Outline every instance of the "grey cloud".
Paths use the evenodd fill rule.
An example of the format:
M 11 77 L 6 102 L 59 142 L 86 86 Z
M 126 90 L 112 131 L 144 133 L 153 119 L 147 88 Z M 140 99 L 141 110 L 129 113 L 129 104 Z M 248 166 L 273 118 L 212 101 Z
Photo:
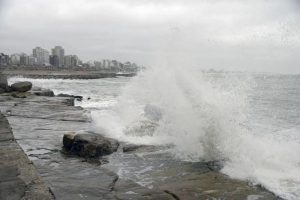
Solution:
M 296 67 L 300 60 L 295 55 L 299 54 L 300 40 L 299 35 L 299 6 L 296 0 L 247 0 L 243 1 L 233 0 L 103 0 L 99 1 L 95 0 L 42 0 L 12 0 L 7 3 L 0 0 L 1 11 L 0 30 L 0 50 L 9 53 L 25 51 L 29 53 L 33 47 L 38 45 L 50 49 L 55 45 L 60 44 L 65 47 L 67 53 L 77 54 L 85 60 L 107 58 L 115 58 L 123 61 L 130 60 L 147 65 L 157 64 L 165 59 L 172 60 L 172 63 L 182 65 L 187 64 L 200 67 L 258 71 L 266 71 L 296 73 L 300 73 L 300 69 Z

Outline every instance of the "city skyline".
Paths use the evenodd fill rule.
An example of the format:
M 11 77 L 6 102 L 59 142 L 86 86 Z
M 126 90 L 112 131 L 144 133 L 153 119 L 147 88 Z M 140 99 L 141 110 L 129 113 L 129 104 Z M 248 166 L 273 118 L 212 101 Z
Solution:
M 9 53 L 7 52 L 1 51 L 1 49 L 0 48 L 0 53 L 3 53 L 10 56 L 13 55 L 22 55 L 33 56 L 33 53 L 34 49 L 39 48 L 40 48 L 47 51 L 49 54 L 49 58 L 52 55 L 56 55 L 54 54 L 53 54 L 53 50 L 55 47 L 59 47 L 63 49 L 64 51 L 65 52 L 69 52 L 64 50 L 66 49 L 61 45 L 54 45 L 51 49 L 51 46 L 49 49 L 42 47 L 44 46 L 39 45 L 35 47 L 32 47 L 31 51 L 21 51 Z M 101 58 L 99 57 L 98 59 L 94 58 L 95 59 L 84 60 L 80 59 L 81 61 L 86 63 L 91 61 L 95 61 L 110 60 L 118 60 L 114 58 Z M 68 56 L 78 56 L 76 57 L 80 58 L 80 55 L 72 54 L 67 54 L 63 53 L 63 56 L 61 57 Z M 130 62 L 129 60 L 125 60 L 124 63 L 126 62 Z M 29 52 L 31 53 L 28 53 Z
M 90 68 L 97 69 L 104 69 L 116 71 L 136 71 L 142 68 L 135 63 L 127 61 L 123 63 L 114 59 L 109 59 L 91 60 L 84 62 L 76 55 L 67 55 L 65 49 L 61 45 L 57 45 L 49 50 L 45 49 L 40 46 L 34 47 L 32 50 L 32 54 L 28 54 L 23 52 L 19 53 L 7 54 L 4 52 L 0 52 L 0 67 L 3 66 L 34 67 L 42 68 L 49 67 L 59 69 L 59 68 L 64 69 L 68 69 L 77 68 L 86 69 Z

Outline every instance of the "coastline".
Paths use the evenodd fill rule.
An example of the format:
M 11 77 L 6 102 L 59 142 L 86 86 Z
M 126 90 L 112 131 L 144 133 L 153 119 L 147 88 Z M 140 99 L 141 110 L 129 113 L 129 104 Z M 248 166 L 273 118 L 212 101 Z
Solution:
M 45 183 L 51 190 L 57 199 L 78 199 L 82 196 L 89 199 L 188 199 L 202 199 L 217 198 L 242 199 L 252 198 L 275 199 L 281 199 L 266 190 L 258 186 L 251 186 L 247 182 L 232 179 L 220 173 L 218 170 L 206 163 L 186 163 L 185 167 L 172 165 L 165 169 L 159 176 L 167 174 L 170 176 L 170 181 L 159 184 L 154 188 L 150 189 L 142 186 L 132 181 L 120 179 L 118 175 L 105 167 L 107 165 L 101 160 L 91 162 L 85 158 L 69 155 L 62 153 L 62 139 L 64 134 L 83 130 L 87 130 L 90 125 L 89 113 L 81 107 L 74 106 L 71 102 L 75 99 L 71 97 L 58 97 L 36 96 L 27 91 L 24 98 L 16 98 L 6 94 L 0 94 L 0 109 L 7 117 L 14 131 L 14 135 L 25 152 L 33 162 Z M 189 169 L 195 165 L 196 168 L 188 174 L 182 176 L 178 176 L 180 170 Z M 135 155 L 136 152 L 147 152 L 147 148 L 138 148 L 129 153 Z M 105 160 L 109 162 L 110 155 L 105 157 Z M 123 154 L 119 151 L 113 154 Z
M 90 79 L 109 78 L 115 78 L 120 76 L 131 77 L 136 75 L 137 74 L 133 72 L 131 73 L 121 73 L 105 71 L 87 71 L 79 70 L 81 71 L 73 70 L 23 70 L 19 70 L 7 69 L 3 71 L 3 74 L 7 76 L 8 77 L 18 76 L 22 76 L 28 78 L 35 78 L 35 79 L 39 78 L 44 79 L 42 78 L 53 79 Z

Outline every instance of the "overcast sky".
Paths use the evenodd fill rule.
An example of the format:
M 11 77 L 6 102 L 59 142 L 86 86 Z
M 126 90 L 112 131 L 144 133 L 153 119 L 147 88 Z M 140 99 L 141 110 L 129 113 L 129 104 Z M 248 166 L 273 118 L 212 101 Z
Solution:
M 159 64 L 187 66 L 232 70 L 265 71 L 288 73 L 300 73 L 300 4 L 298 0 L 0 0 L 0 51 L 8 54 L 22 52 L 31 53 L 33 47 L 40 46 L 49 50 L 56 45 L 64 46 L 66 54 L 76 54 L 83 60 L 99 60 L 105 58 L 123 61 L 133 61 L 146 66 Z

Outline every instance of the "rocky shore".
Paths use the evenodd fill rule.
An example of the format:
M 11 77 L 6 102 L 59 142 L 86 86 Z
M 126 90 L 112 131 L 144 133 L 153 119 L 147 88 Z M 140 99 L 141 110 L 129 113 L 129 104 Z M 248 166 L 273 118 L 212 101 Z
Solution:
M 273 194 L 258 186 L 253 186 L 245 182 L 232 179 L 218 172 L 218 167 L 213 163 L 193 163 L 170 160 L 153 173 L 152 177 L 166 177 L 150 188 L 137 183 L 131 180 L 120 178 L 117 173 L 110 169 L 111 164 L 117 160 L 120 164 L 125 160 L 138 164 L 140 160 L 157 159 L 159 147 L 128 144 L 107 137 L 102 133 L 88 132 L 91 121 L 89 112 L 80 107 L 74 106 L 74 97 L 59 97 L 51 95 L 37 94 L 32 90 L 24 92 L 5 92 L 0 95 L 0 109 L 4 116 L 0 118 L 1 128 L 1 155 L 0 172 L 1 180 L 8 175 L 21 184 L 10 190 L 1 186 L 0 195 L 10 195 L 15 194 L 18 189 L 20 195 L 10 199 L 25 199 L 22 187 L 25 188 L 25 194 L 36 194 L 34 193 L 26 193 L 30 188 L 26 184 L 32 186 L 38 194 L 42 193 L 45 197 L 35 199 L 49 199 L 53 198 L 66 200 L 83 199 L 116 199 L 160 200 L 169 199 L 183 199 L 187 200 L 202 199 L 233 199 L 237 200 L 247 199 L 251 200 L 258 199 L 280 199 Z M 22 179 L 26 173 L 18 173 L 17 167 L 6 164 L 11 159 L 15 159 L 17 164 L 23 159 L 27 164 L 23 169 L 31 170 L 32 173 L 27 173 L 27 179 Z M 36 168 L 30 162 L 14 140 L 5 117 L 7 118 L 12 128 L 15 138 Z M 12 145 L 14 150 L 19 152 L 18 156 L 10 151 L 7 146 Z M 141 158 L 139 154 L 152 152 Z M 33 185 L 27 180 L 36 180 Z M 19 179 L 25 180 L 25 186 Z M 2 180 L 0 184 L 5 184 Z M 9 134 L 2 134 L 8 132 Z

